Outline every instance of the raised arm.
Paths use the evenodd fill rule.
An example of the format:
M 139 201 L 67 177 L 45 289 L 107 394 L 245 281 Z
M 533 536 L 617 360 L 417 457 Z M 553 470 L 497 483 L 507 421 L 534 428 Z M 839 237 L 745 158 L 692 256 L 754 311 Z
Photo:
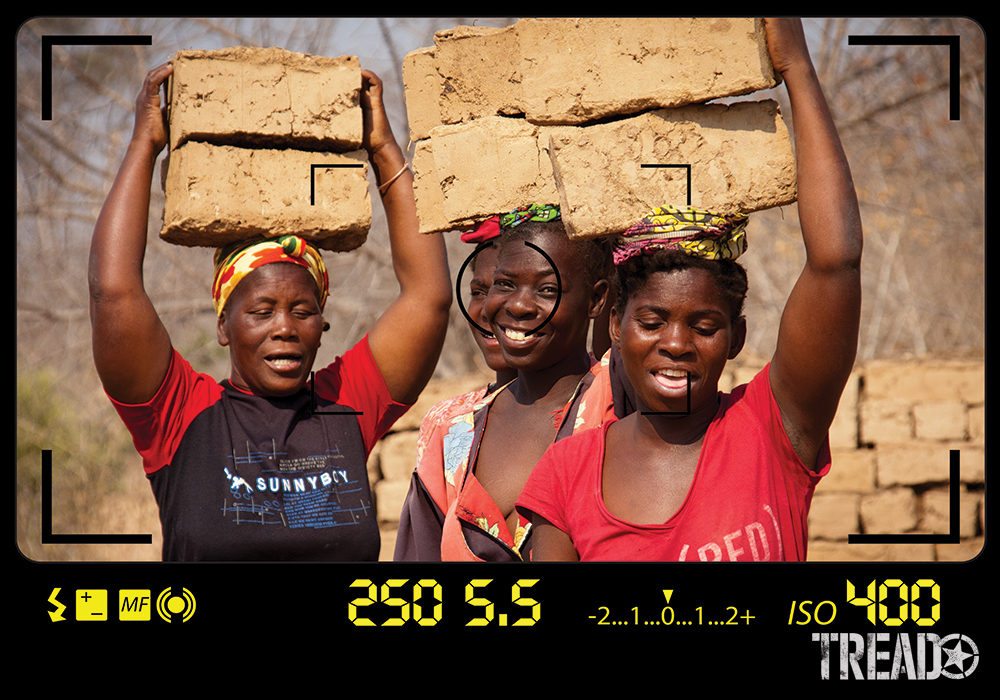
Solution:
M 122 403 L 142 403 L 152 398 L 162 383 L 169 365 L 171 345 L 168 335 L 144 289 L 142 267 L 145 252 L 151 181 L 156 158 L 167 142 L 167 130 L 159 95 L 160 87 L 173 70 L 172 64 L 163 64 L 148 73 L 136 102 L 136 115 L 133 133 L 121 166 L 96 223 L 89 259 L 89 280 L 93 354 L 98 373 L 107 393 Z
M 404 170 L 405 156 L 393 136 L 382 102 L 382 83 L 374 73 L 363 69 L 362 105 L 365 117 L 365 147 L 375 170 L 388 223 L 393 267 L 400 286 L 400 294 L 369 330 L 369 344 L 376 362 L 394 400 L 403 403 L 414 402 L 432 375 L 444 342 L 452 296 L 445 245 L 441 234 L 419 234 L 412 175 L 409 169 Z
M 798 210 L 807 259 L 783 311 L 775 353 L 770 370 L 770 382 L 789 437 L 803 462 L 811 467 L 827 432 L 856 357 L 860 318 L 861 293 L 860 270 L 863 237 L 857 199 L 847 160 L 807 49 L 800 19 L 766 19 L 767 41 L 772 62 L 785 83 L 791 104 L 797 172 Z

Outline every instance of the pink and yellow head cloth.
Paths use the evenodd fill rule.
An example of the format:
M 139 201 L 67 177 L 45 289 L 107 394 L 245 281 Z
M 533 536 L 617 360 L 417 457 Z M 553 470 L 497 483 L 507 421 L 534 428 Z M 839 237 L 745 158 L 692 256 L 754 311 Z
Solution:
M 215 272 L 212 292 L 215 311 L 220 318 L 229 297 L 242 279 L 252 271 L 264 265 L 279 262 L 290 262 L 306 268 L 316 282 L 319 293 L 320 309 L 324 307 L 330 289 L 327 271 L 321 255 L 318 250 L 304 239 L 295 235 L 285 235 L 278 238 L 240 242 L 218 249 L 215 254 Z
M 718 260 L 734 260 L 746 250 L 747 244 L 745 229 L 748 219 L 748 214 L 740 213 L 727 216 L 712 212 L 688 207 L 665 206 L 654 209 L 641 220 L 616 238 L 613 247 L 613 264 L 618 265 L 636 255 L 663 249 L 675 249 L 692 256 Z

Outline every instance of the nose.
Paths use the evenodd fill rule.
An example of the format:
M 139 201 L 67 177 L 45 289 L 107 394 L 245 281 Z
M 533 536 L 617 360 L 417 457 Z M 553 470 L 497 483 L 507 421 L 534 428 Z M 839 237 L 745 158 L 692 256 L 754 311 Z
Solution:
M 509 295 L 503 308 L 513 317 L 518 318 L 529 318 L 537 314 L 539 308 L 538 301 L 533 293 L 525 286 L 519 286 Z
M 504 317 L 516 319 L 529 319 L 539 314 L 539 301 L 528 285 L 520 285 L 512 286 L 508 283 L 501 287 L 494 284 L 487 296 L 483 305 L 482 315 L 490 324 Z
M 673 358 L 678 359 L 691 350 L 691 346 L 690 330 L 685 323 L 666 323 L 659 337 L 658 348 L 661 352 Z
M 271 323 L 270 333 L 273 338 L 289 339 L 296 338 L 298 334 L 297 326 L 294 322 L 294 318 L 290 311 L 285 309 L 276 309 L 272 316 Z

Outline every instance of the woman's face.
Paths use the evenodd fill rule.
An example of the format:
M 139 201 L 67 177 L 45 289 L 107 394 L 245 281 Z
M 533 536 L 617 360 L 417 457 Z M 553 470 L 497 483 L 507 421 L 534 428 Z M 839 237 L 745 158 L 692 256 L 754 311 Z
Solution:
M 586 342 L 591 319 L 599 314 L 607 294 L 607 283 L 602 281 L 592 287 L 581 281 L 581 254 L 564 234 L 552 232 L 539 235 L 530 244 L 515 240 L 505 246 L 500 256 L 489 293 L 485 301 L 484 312 L 497 339 L 506 364 L 513 369 L 534 371 L 546 369 L 580 351 L 586 352 Z M 536 246 L 547 253 L 548 259 L 532 246 Z M 559 269 L 558 279 L 553 264 Z
M 612 342 L 619 348 L 626 373 L 635 391 L 640 410 L 682 414 L 687 413 L 690 398 L 690 413 L 715 412 L 717 404 L 718 383 L 727 361 L 736 357 L 744 344 L 746 327 L 742 318 L 734 325 L 731 320 L 730 309 L 709 272 L 695 267 L 652 274 L 641 288 L 628 300 L 622 318 L 612 313 L 611 324 Z
M 469 317 L 482 328 L 489 328 L 489 322 L 484 313 L 485 301 L 491 287 L 498 259 L 498 252 L 495 245 L 483 249 L 477 254 L 470 284 L 470 300 L 467 306 Z M 499 344 L 494 334 L 485 334 L 470 323 L 474 339 L 481 352 L 488 367 L 497 372 L 507 369 Z
M 316 284 L 305 268 L 294 264 L 274 263 L 260 267 L 246 276 L 232 293 L 218 322 L 218 340 L 221 345 L 230 347 L 232 368 L 231 381 L 234 386 L 263 396 L 288 396 L 302 389 L 309 377 L 321 340 L 323 322 Z

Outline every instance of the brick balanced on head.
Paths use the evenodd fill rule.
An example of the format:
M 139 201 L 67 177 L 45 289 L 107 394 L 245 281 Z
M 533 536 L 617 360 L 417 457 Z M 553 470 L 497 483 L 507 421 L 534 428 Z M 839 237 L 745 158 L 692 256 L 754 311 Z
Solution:
M 166 201 L 161 238 L 180 245 L 215 247 L 260 236 L 300 235 L 322 249 L 344 251 L 362 245 L 372 221 L 367 179 L 367 155 L 362 148 L 361 69 L 356 56 L 332 58 L 295 53 L 278 48 L 259 49 L 236 47 L 214 51 L 189 50 L 176 53 L 169 97 L 170 153 L 164 178 Z
M 524 19 L 505 29 L 461 27 L 435 35 L 435 46 L 410 53 L 404 61 L 403 72 L 414 154 L 415 190 L 423 232 L 459 229 L 528 201 L 560 203 L 568 233 L 580 237 L 594 237 L 620 231 L 642 216 L 654 202 L 688 203 L 722 212 L 759 210 L 796 201 L 794 159 L 787 131 L 774 101 L 748 101 L 730 107 L 701 103 L 774 87 L 777 82 L 769 58 L 761 19 L 599 18 L 595 19 Z

